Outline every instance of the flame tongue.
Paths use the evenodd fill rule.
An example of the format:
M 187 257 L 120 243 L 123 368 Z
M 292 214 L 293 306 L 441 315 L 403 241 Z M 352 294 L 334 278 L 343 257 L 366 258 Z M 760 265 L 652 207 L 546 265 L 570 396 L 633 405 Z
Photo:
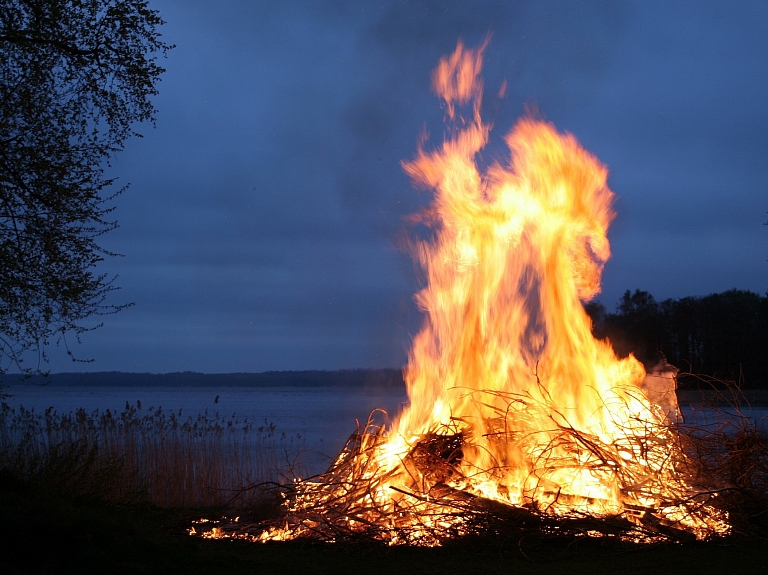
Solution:
M 677 537 L 686 532 L 701 537 L 728 531 L 727 519 L 700 499 L 689 478 L 694 477 L 678 438 L 666 417 L 677 408 L 662 376 L 647 382 L 643 367 L 633 356 L 619 360 L 606 342 L 594 340 L 582 303 L 599 293 L 602 266 L 611 254 L 606 232 L 613 215 L 606 168 L 570 135 L 559 134 L 551 124 L 525 117 L 506 136 L 512 160 L 480 172 L 474 159 L 488 141 L 489 128 L 480 117 L 482 48 L 469 51 L 460 42 L 455 53 L 443 59 L 433 74 L 433 88 L 445 103 L 450 135 L 435 152 L 420 151 L 404 168 L 417 184 L 434 189 L 434 201 L 422 217 L 434 228 L 434 239 L 414 246 L 428 282 L 416 299 L 426 314 L 425 326 L 415 338 L 405 375 L 411 404 L 389 431 L 370 427 L 354 435 L 328 472 L 315 480 L 297 483 L 295 496 L 289 501 L 287 525 L 264 532 L 258 540 L 295 538 L 304 535 L 334 540 L 343 534 L 365 532 L 391 543 L 411 542 L 429 544 L 466 532 L 477 513 L 515 513 L 529 523 L 548 517 L 621 516 L 625 524 Z M 460 118 L 459 109 L 471 104 L 469 119 Z M 664 410 L 647 397 L 665 397 Z
M 658 414 L 638 390 L 645 375 L 642 365 L 632 357 L 619 361 L 607 344 L 595 340 L 581 302 L 599 293 L 600 271 L 611 253 L 606 235 L 612 217 L 613 194 L 606 185 L 607 169 L 570 135 L 560 135 L 550 124 L 523 117 L 506 138 L 512 158 L 508 165 L 495 164 L 481 174 L 474 160 L 487 141 L 489 128 L 480 119 L 479 105 L 483 89 L 479 79 L 482 50 L 467 50 L 460 43 L 455 54 L 442 60 L 433 77 L 433 88 L 445 100 L 449 118 L 457 122 L 456 106 L 474 102 L 472 118 L 435 152 L 422 152 L 404 167 L 416 183 L 436 190 L 430 213 L 437 226 L 435 241 L 419 245 L 417 252 L 429 283 L 416 299 L 427 314 L 425 326 L 415 339 L 406 375 L 411 405 L 396 424 L 399 436 L 416 437 L 459 420 L 471 446 L 461 462 L 464 474 L 498 493 L 500 487 L 515 504 L 553 492 L 598 500 L 603 511 L 620 509 L 619 488 L 614 477 L 595 472 L 586 455 L 556 445 L 566 427 L 611 444 L 631 430 L 634 420 L 661 424 Z M 537 461 L 558 459 L 557 471 L 541 473 Z

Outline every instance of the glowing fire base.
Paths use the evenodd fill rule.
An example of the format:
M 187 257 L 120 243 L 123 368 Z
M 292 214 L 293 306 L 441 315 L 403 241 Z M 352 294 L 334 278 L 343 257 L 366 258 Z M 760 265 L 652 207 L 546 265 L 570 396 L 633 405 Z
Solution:
M 550 429 L 541 431 L 547 440 L 530 436 L 513 425 L 522 412 L 539 407 L 515 397 L 516 413 L 501 414 L 495 425 L 508 428 L 494 435 L 493 442 L 540 445 L 536 467 L 531 469 L 522 500 L 513 503 L 506 493 L 488 497 L 479 494 L 489 485 L 504 485 L 504 465 L 467 475 L 462 469 L 464 453 L 477 448 L 466 441 L 469 436 L 460 420 L 448 428 L 422 436 L 397 458 L 399 463 L 384 473 L 381 458 L 391 445 L 383 428 L 371 424 L 353 435 L 327 473 L 292 485 L 286 496 L 284 517 L 268 524 L 246 525 L 225 520 L 208 524 L 201 534 L 205 537 L 229 537 L 260 541 L 306 538 L 330 542 L 377 540 L 388 544 L 437 545 L 459 537 L 497 535 L 512 537 L 532 532 L 564 536 L 600 536 L 638 542 L 699 540 L 729 533 L 727 515 L 710 504 L 717 494 L 695 485 L 696 465 L 685 458 L 681 437 L 672 426 L 658 425 L 641 439 L 634 434 L 608 444 L 554 420 Z M 620 504 L 606 498 L 584 496 L 582 487 L 562 488 L 555 480 L 561 473 L 593 478 L 596 485 L 619 484 Z M 638 452 L 643 454 L 642 464 L 626 466 L 628 458 Z

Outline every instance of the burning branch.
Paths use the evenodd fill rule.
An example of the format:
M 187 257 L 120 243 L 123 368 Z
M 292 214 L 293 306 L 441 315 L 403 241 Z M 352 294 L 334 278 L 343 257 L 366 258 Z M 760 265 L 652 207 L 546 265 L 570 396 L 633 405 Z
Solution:
M 451 126 L 448 138 L 433 151 L 422 149 L 403 167 L 417 184 L 435 191 L 425 222 L 434 225 L 433 239 L 415 244 L 414 250 L 428 281 L 416 298 L 425 313 L 425 324 L 415 339 L 405 374 L 410 404 L 389 429 L 371 424 L 353 434 L 327 473 L 295 484 L 285 503 L 286 517 L 260 533 L 237 533 L 260 541 L 309 537 L 325 541 L 375 540 L 393 544 L 437 545 L 458 537 L 488 533 L 544 532 L 577 535 L 594 533 L 638 540 L 706 538 L 730 532 L 727 514 L 713 506 L 719 484 L 702 480 L 687 441 L 675 425 L 674 368 L 649 375 L 634 357 L 617 358 L 608 342 L 595 339 L 582 304 L 599 293 L 602 268 L 611 253 L 607 235 L 614 195 L 607 186 L 607 169 L 569 134 L 559 134 L 552 125 L 526 116 L 506 136 L 511 158 L 481 172 L 475 161 L 491 133 L 480 115 L 482 48 L 471 50 L 459 43 L 455 53 L 442 60 L 433 76 L 434 91 L 444 100 Z M 466 118 L 461 118 L 461 106 L 470 108 Z

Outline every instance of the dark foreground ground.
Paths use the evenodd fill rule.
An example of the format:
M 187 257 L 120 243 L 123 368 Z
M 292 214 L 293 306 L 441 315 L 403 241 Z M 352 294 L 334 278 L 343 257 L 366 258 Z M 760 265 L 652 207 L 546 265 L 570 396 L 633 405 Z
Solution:
M 581 573 L 676 574 L 747 574 L 768 573 L 768 540 L 739 540 L 692 544 L 637 547 L 611 545 L 592 540 L 580 540 L 575 543 L 547 543 L 531 540 L 521 544 L 499 541 L 487 541 L 440 549 L 338 547 L 294 542 L 264 545 L 235 541 L 208 541 L 187 537 L 185 530 L 201 511 L 171 511 L 143 506 L 106 505 L 33 491 L 10 480 L 0 478 L 0 573 L 7 575 L 22 573 L 58 574 L 63 573 L 148 573 L 223 574 L 296 573 L 317 575 L 335 573 L 376 574 L 465 573 L 564 574 Z

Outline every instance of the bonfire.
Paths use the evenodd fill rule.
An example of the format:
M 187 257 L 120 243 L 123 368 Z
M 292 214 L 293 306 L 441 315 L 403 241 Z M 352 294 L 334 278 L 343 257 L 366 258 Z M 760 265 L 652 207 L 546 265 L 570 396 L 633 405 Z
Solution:
M 434 191 L 433 201 L 416 219 L 431 231 L 427 240 L 415 241 L 412 248 L 427 280 L 415 299 L 425 314 L 424 325 L 414 340 L 404 374 L 410 403 L 388 426 L 371 421 L 356 431 L 325 474 L 295 482 L 285 491 L 284 514 L 279 520 L 255 526 L 221 522 L 202 532 L 207 537 L 240 537 L 261 541 L 309 538 L 326 541 L 368 539 L 393 544 L 439 545 L 454 538 L 507 529 L 622 537 L 630 540 L 669 539 L 705 539 L 729 533 L 728 515 L 716 506 L 717 490 L 702 480 L 676 425 L 675 370 L 668 366 L 649 375 L 635 357 L 618 358 L 608 342 L 594 339 L 583 304 L 599 294 L 602 269 L 611 252 L 606 232 L 614 215 L 606 168 L 573 137 L 532 116 L 522 117 L 505 137 L 510 159 L 481 170 L 475 160 L 488 142 L 491 127 L 481 119 L 483 45 L 472 50 L 459 43 L 454 53 L 442 59 L 432 75 L 432 87 L 443 103 L 448 126 L 443 144 L 432 150 L 422 149 L 402 166 L 416 185 Z

